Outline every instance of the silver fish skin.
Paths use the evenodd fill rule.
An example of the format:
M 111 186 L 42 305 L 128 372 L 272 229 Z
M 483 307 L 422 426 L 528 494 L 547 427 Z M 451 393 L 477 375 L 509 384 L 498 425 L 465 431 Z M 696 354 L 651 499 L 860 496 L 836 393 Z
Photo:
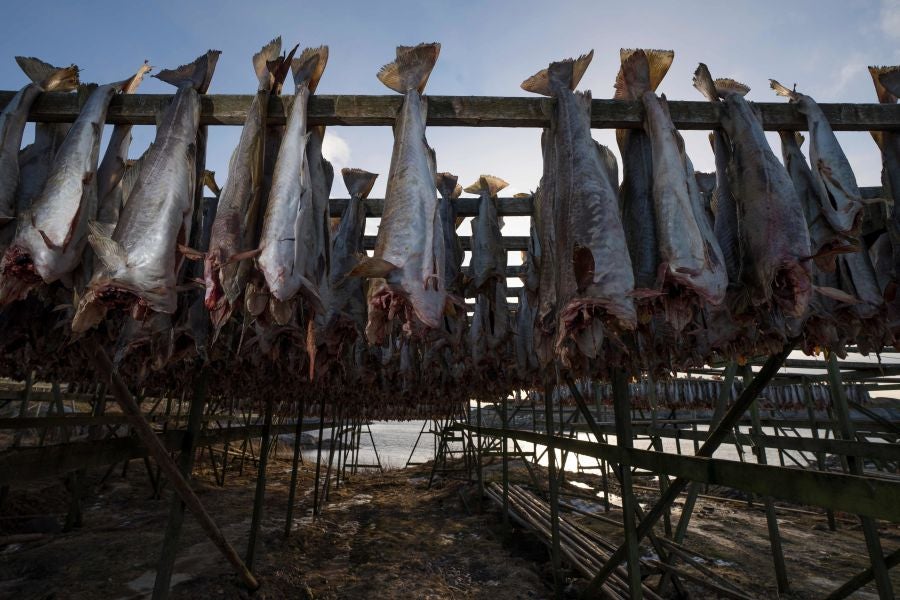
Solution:
M 306 49 L 300 57 L 293 60 L 295 95 L 280 148 L 272 179 L 272 185 L 267 203 L 260 241 L 260 253 L 257 263 L 272 296 L 279 302 L 288 302 L 301 292 L 308 298 L 319 302 L 315 283 L 306 278 L 301 265 L 297 261 L 300 252 L 299 247 L 304 241 L 300 236 L 301 210 L 312 208 L 313 192 L 307 153 L 308 138 L 307 127 L 307 108 L 308 100 L 325 65 L 320 59 L 319 49 Z
M 522 380 L 526 380 L 539 369 L 539 364 L 534 345 L 535 321 L 535 309 L 527 289 L 523 286 L 520 290 L 515 321 L 515 340 L 516 364 L 519 375 Z
M 582 343 L 584 332 L 631 330 L 636 326 L 636 313 L 631 295 L 634 288 L 634 277 L 619 211 L 617 193 L 612 182 L 617 178 L 615 162 L 611 154 L 592 139 L 590 125 L 591 92 L 577 93 L 573 91 L 592 57 L 592 52 L 577 59 L 556 62 L 525 81 L 522 89 L 556 98 L 556 113 L 544 137 L 545 176 L 541 184 L 541 193 L 547 195 L 538 202 L 538 224 L 542 231 L 541 287 L 545 282 L 544 273 L 555 269 L 559 274 L 546 277 L 555 279 L 555 298 L 542 298 L 538 311 L 539 326 L 547 331 L 545 315 L 559 310 L 555 346 L 558 353 L 569 340 L 575 341 L 581 353 L 588 357 L 595 356 L 606 335 L 591 335 L 591 344 Z M 546 339 L 539 344 L 542 363 L 548 359 Z M 544 229 L 546 222 L 554 219 L 558 222 L 551 228 Z
M 446 278 L 448 292 L 456 295 L 462 294 L 462 275 L 461 270 L 464 257 L 464 253 L 459 237 L 456 232 L 457 222 L 457 213 L 454 201 L 461 195 L 463 189 L 457 182 L 457 176 L 445 172 L 437 174 L 437 187 L 440 197 L 440 203 L 439 208 L 443 230 L 445 253 L 444 273 Z
M 445 254 L 441 218 L 437 203 L 435 157 L 425 138 L 427 103 L 422 92 L 439 53 L 440 44 L 422 44 L 415 47 L 400 47 L 397 51 L 397 60 L 383 67 L 378 76 L 388 87 L 404 95 L 402 107 L 394 127 L 394 145 L 386 190 L 384 208 L 373 258 L 362 261 L 353 274 L 370 278 L 368 323 L 366 334 L 371 343 L 380 343 L 386 334 L 389 322 L 398 314 L 402 315 L 405 330 L 411 334 L 439 328 L 447 299 L 444 271 Z
M 285 74 L 281 57 L 281 38 L 277 37 L 264 46 L 251 59 L 258 82 L 258 91 L 251 102 L 238 144 L 230 159 L 227 178 L 220 195 L 215 219 L 212 224 L 209 249 L 204 260 L 204 280 L 206 287 L 204 302 L 216 329 L 220 328 L 229 317 L 240 299 L 245 283 L 244 278 L 238 276 L 242 261 L 253 251 L 246 228 L 249 210 L 262 185 L 261 160 L 263 154 L 268 100 L 276 87 L 280 85 L 279 77 Z
M 328 274 L 330 270 L 331 241 L 328 203 L 334 176 L 333 168 L 322 154 L 325 132 L 325 126 L 318 126 L 311 129 L 307 147 L 307 162 L 309 166 L 309 176 L 312 192 L 310 205 L 301 206 L 297 226 L 299 232 L 296 245 L 298 262 L 301 266 L 302 274 L 319 288 L 328 287 Z
M 694 209 L 695 201 L 691 192 L 691 183 L 695 184 L 692 168 L 689 177 L 687 173 L 681 137 L 673 125 L 664 101 L 650 91 L 641 96 L 646 112 L 648 132 L 652 141 L 654 178 L 654 197 L 661 258 L 664 279 L 681 286 L 694 292 L 702 299 L 712 304 L 719 304 L 724 298 L 728 280 L 723 257 L 714 236 L 711 240 L 703 232 Z
M 863 216 L 863 203 L 857 183 L 851 167 L 827 119 L 816 102 L 810 97 L 787 88 L 774 80 L 770 80 L 771 86 L 778 95 L 787 97 L 807 119 L 810 139 L 810 163 L 812 167 L 813 178 L 819 195 L 822 214 L 834 230 L 840 235 L 855 239 L 859 234 Z
M 769 146 L 759 119 L 743 96 L 747 88 L 731 80 L 713 80 L 706 66 L 701 63 L 694 75 L 694 85 L 711 101 L 718 102 L 724 96 L 722 125 L 732 144 L 733 152 L 730 173 L 739 216 L 742 258 L 742 276 L 749 302 L 754 306 L 777 304 L 787 317 L 803 317 L 808 306 L 812 289 L 810 267 L 807 259 L 810 255 L 809 233 L 801 204 L 787 170 L 777 159 Z
M 63 68 L 56 67 L 32 57 L 16 57 L 17 62 L 32 82 L 25 86 L 16 93 L 0 114 L 0 226 L 15 218 L 15 202 L 16 190 L 19 183 L 19 155 L 24 129 L 31 106 L 40 93 L 47 91 L 65 92 L 73 90 L 78 86 L 78 68 L 74 65 Z
M 327 303 L 329 322 L 341 314 L 346 315 L 352 320 L 360 334 L 364 332 L 366 321 L 366 301 L 364 280 L 348 275 L 356 265 L 360 255 L 364 254 L 363 242 L 366 216 L 364 202 L 374 185 L 377 175 L 360 169 L 344 168 L 342 174 L 345 184 L 350 194 L 350 199 L 341 218 L 332 242 L 331 255 L 331 269 L 329 275 L 329 294 Z
M 97 190 L 96 172 L 103 127 L 109 102 L 122 86 L 122 82 L 100 86 L 93 90 L 54 158 L 42 192 L 35 198 L 29 212 L 29 219 L 18 223 L 16 236 L 4 255 L 2 265 L 3 289 L 9 289 L 11 279 L 27 280 L 36 285 L 40 281 L 51 283 L 70 273 L 79 264 L 86 243 L 88 221 L 96 214 Z M 18 285 L 18 294 L 7 294 L 0 302 L 22 298 L 27 292 L 27 286 Z
M 731 161 L 731 144 L 725 133 L 719 129 L 710 134 L 710 141 L 713 150 L 716 169 L 715 175 L 716 183 L 711 204 L 714 215 L 714 233 L 722 253 L 728 277 L 729 283 L 733 285 L 739 285 L 741 278 L 741 262 L 739 228 L 737 204 L 733 195 L 728 167 Z
M 75 333 L 86 331 L 103 319 L 110 306 L 144 307 L 156 312 L 173 314 L 177 306 L 176 277 L 183 259 L 179 256 L 178 245 L 187 243 L 190 238 L 195 182 L 196 139 L 199 126 L 200 96 L 208 87 L 219 55 L 219 51 L 209 51 L 189 65 L 160 72 L 156 77 L 177 87 L 177 92 L 164 113 L 151 148 L 146 153 L 134 188 L 110 237 L 96 227 L 89 236 L 92 247 L 106 267 L 93 276 L 85 294 L 81 299 L 72 326 Z
M 503 246 L 501 230 L 503 223 L 497 212 L 496 199 L 498 193 L 508 185 L 504 180 L 491 175 L 482 175 L 478 181 L 467 187 L 464 191 L 479 195 L 478 213 L 472 220 L 472 257 L 471 261 L 472 287 L 475 291 L 491 293 L 496 282 L 505 282 L 505 268 L 507 264 L 507 252 Z
M 128 166 L 128 154 L 132 138 L 131 133 L 133 125 L 125 124 L 116 124 L 113 129 L 106 151 L 97 169 L 97 183 L 98 205 L 96 220 L 101 223 L 115 224 L 118 219 L 119 213 L 125 200 L 123 192 L 122 180 Z M 123 85 L 122 94 L 132 94 L 136 93 L 144 77 L 153 69 L 146 60 L 134 76 Z
M 651 141 L 644 129 L 617 129 L 616 137 L 622 158 L 623 177 L 619 192 L 622 220 L 634 272 L 636 288 L 650 290 L 655 288 L 660 263 L 653 196 L 653 174 Z M 614 99 L 639 102 L 642 91 L 648 89 L 655 92 L 674 60 L 674 52 L 661 50 L 643 50 L 648 60 L 649 70 L 639 76 L 646 76 L 646 81 L 637 82 L 632 79 L 635 74 L 629 73 L 628 79 L 621 66 L 616 79 Z M 620 58 L 623 63 L 635 50 L 621 49 Z

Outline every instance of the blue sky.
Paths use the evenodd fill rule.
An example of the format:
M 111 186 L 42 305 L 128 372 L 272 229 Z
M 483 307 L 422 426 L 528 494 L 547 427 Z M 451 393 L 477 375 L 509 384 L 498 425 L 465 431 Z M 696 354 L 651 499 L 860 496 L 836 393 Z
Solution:
M 0 87 L 15 90 L 26 82 L 13 59 L 16 54 L 34 55 L 56 64 L 78 63 L 85 81 L 106 82 L 128 77 L 146 57 L 157 67 L 175 67 L 211 48 L 223 50 L 210 93 L 254 93 L 256 83 L 249 58 L 270 38 L 281 34 L 285 45 L 330 45 L 330 59 L 318 93 L 390 94 L 374 77 L 380 66 L 392 58 L 396 44 L 441 41 L 442 53 L 426 90 L 431 94 L 526 95 L 518 84 L 551 61 L 595 49 L 595 57 L 580 86 L 599 98 L 611 98 L 620 46 L 675 49 L 675 63 L 659 90 L 671 99 L 702 99 L 691 85 L 691 74 L 700 60 L 708 64 L 714 76 L 729 76 L 751 85 L 750 100 L 779 101 L 768 87 L 768 78 L 775 78 L 823 102 L 875 102 L 874 90 L 865 66 L 900 63 L 900 1 L 767 2 L 567 2 L 556 8 L 537 1 L 327 2 L 278 1 L 255 4 L 244 0 L 198 1 L 99 2 L 101 1 L 11 3 L 4 7 L 4 34 L 0 38 Z M 541 174 L 540 133 L 534 129 L 432 128 L 427 135 L 437 153 L 439 169 L 459 173 L 461 183 L 470 184 L 481 173 L 493 173 L 511 182 L 509 192 L 534 190 Z M 389 127 L 330 128 L 326 150 L 336 167 L 356 166 L 382 174 L 372 196 L 382 196 L 390 157 L 392 139 Z M 861 185 L 879 185 L 880 160 L 877 149 L 867 133 L 839 134 Z M 208 163 L 224 184 L 228 158 L 239 136 L 239 127 L 211 127 Z M 714 169 L 706 132 L 687 132 L 688 151 L 698 171 Z M 140 127 L 131 154 L 138 156 L 153 136 L 152 127 Z M 154 79 L 147 79 L 140 91 L 165 94 L 171 88 Z M 595 138 L 617 151 L 612 131 L 594 130 Z M 503 233 L 520 234 L 526 228 L 523 220 L 510 219 Z M 347 195 L 338 177 L 332 191 L 333 198 Z

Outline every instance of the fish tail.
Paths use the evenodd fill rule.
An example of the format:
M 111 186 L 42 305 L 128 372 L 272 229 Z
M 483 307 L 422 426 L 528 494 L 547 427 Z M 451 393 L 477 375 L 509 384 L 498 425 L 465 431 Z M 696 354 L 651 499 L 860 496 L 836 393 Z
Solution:
M 79 68 L 74 64 L 67 67 L 56 67 L 33 57 L 24 57 L 18 56 L 16 60 L 20 67 L 33 82 L 39 84 L 44 91 L 55 91 L 66 92 L 74 90 L 79 84 Z
M 801 148 L 805 140 L 804 136 L 800 132 L 796 131 L 780 131 L 778 132 L 783 144 L 796 144 L 797 148 Z
M 890 94 L 894 100 L 900 97 L 900 66 L 882 67 L 877 73 L 877 77 L 876 90 L 879 84 L 883 88 L 884 93 L 879 94 L 879 99 L 882 103 L 881 96 L 885 93 Z M 875 74 L 873 74 L 873 79 L 875 78 Z
M 713 79 L 707 67 L 704 63 L 700 63 L 693 76 L 693 86 L 708 100 L 712 102 L 719 102 L 719 96 Z
M 735 80 L 728 78 L 719 78 L 715 80 L 715 88 L 719 96 L 723 98 L 736 94 L 744 97 L 750 90 L 749 86 Z
M 668 71 L 674 59 L 674 51 L 670 50 L 646 49 L 620 49 L 620 57 L 622 65 L 617 76 L 615 86 L 616 91 L 614 97 L 616 99 L 637 100 L 644 91 L 655 91 Z M 646 57 L 646 71 L 642 65 L 643 61 L 639 56 L 636 60 L 640 62 L 633 66 L 637 67 L 641 76 L 641 81 L 635 81 L 626 79 L 625 64 L 633 55 L 640 52 Z
M 314 92 L 323 73 L 326 66 L 329 54 L 329 50 L 328 46 L 321 46 L 317 48 L 307 48 L 301 53 L 300 57 L 296 58 L 291 61 L 291 67 L 296 88 L 298 88 L 305 83 L 312 94 Z
M 383 84 L 394 91 L 403 94 L 412 89 L 416 89 L 420 94 L 423 92 L 440 52 L 441 45 L 437 43 L 423 43 L 416 46 L 401 46 L 397 48 L 395 61 L 385 65 L 379 70 L 377 77 Z
M 168 69 L 160 71 L 155 77 L 174 86 L 179 87 L 185 84 L 189 84 L 200 93 L 206 93 L 210 84 L 221 51 L 215 50 L 210 50 L 190 64 L 183 65 L 175 69 Z
M 502 189 L 506 188 L 509 184 L 500 178 L 492 175 L 481 175 L 477 181 L 463 190 L 467 192 L 477 194 L 482 191 L 488 191 L 491 197 L 495 197 Z
M 363 201 L 371 191 L 378 175 L 358 168 L 343 168 L 341 172 L 345 185 L 352 198 L 357 198 Z
M 900 66 L 869 66 L 868 69 L 876 89 L 877 96 L 880 103 L 895 103 L 898 97 L 884 87 L 881 81 L 881 76 L 891 72 L 900 70 Z
M 576 88 L 593 57 L 593 50 L 575 59 L 567 59 L 551 63 L 548 68 L 542 70 L 525 80 L 520 86 L 523 90 L 551 97 L 557 95 L 557 90 L 565 88 L 572 90 Z
M 280 56 L 282 41 L 280 35 L 262 47 L 259 52 L 255 53 L 252 59 L 254 70 L 258 80 L 258 91 L 271 91 L 275 85 L 275 71 L 272 67 L 276 69 L 279 65 L 278 60 Z
M 145 75 L 151 71 L 153 67 L 149 65 L 149 60 L 145 60 L 134 75 L 126 79 L 110 84 L 117 92 L 129 94 L 135 93 L 142 82 Z M 81 89 L 79 87 L 79 93 L 81 93 Z
M 798 99 L 799 95 L 795 91 L 788 88 L 777 81 L 773 79 L 769 79 L 771 89 L 773 89 L 778 96 L 786 97 L 794 101 Z
M 458 183 L 458 176 L 452 174 L 448 172 L 442 172 L 436 174 L 436 186 L 440 195 L 445 198 L 453 198 L 457 187 L 460 187 L 460 194 L 462 190 Z

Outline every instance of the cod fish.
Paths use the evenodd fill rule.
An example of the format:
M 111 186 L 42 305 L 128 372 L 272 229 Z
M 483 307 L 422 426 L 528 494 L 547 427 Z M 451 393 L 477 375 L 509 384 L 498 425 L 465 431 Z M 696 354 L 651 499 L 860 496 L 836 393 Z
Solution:
M 651 141 L 644 129 L 616 129 L 616 137 L 622 158 L 623 179 L 619 191 L 623 226 L 634 271 L 636 291 L 655 290 L 660 262 L 653 192 L 654 185 Z M 675 52 L 662 50 L 644 50 L 649 66 L 648 90 L 655 92 L 673 62 Z M 621 67 L 616 80 L 614 99 L 640 102 L 639 87 L 627 85 L 624 72 Z M 622 64 L 635 50 L 622 49 L 620 53 Z
M 807 259 L 810 255 L 808 230 L 801 204 L 787 170 L 777 159 L 768 144 L 759 118 L 744 98 L 746 87 L 729 80 L 714 82 L 706 66 L 702 62 L 694 74 L 694 85 L 709 101 L 723 104 L 722 125 L 732 145 L 732 158 L 729 167 L 730 180 L 738 209 L 740 244 L 742 255 L 742 278 L 749 303 L 757 307 L 773 303 L 781 308 L 786 316 L 798 318 L 805 314 L 812 290 L 810 269 Z
M 649 59 L 644 51 L 636 50 L 626 58 L 622 65 L 624 85 L 631 95 L 640 98 L 645 108 L 645 127 L 651 143 L 653 178 L 653 197 L 660 258 L 655 289 L 664 291 L 665 295 L 661 298 L 668 323 L 679 333 L 691 319 L 696 308 L 706 303 L 718 306 L 724 298 L 728 281 L 722 253 L 702 206 L 693 168 L 684 151 L 684 142 L 672 122 L 665 97 L 659 97 L 649 89 L 650 75 Z
M 33 57 L 16 57 L 16 61 L 29 78 L 31 82 L 16 93 L 0 114 L 0 226 L 15 218 L 15 202 L 16 190 L 19 183 L 19 164 L 21 141 L 31 106 L 41 92 L 66 92 L 74 90 L 78 85 L 79 68 L 74 65 L 62 68 L 53 66 Z
M 117 124 L 113 129 L 106 151 L 97 170 L 97 183 L 98 206 L 96 220 L 102 224 L 109 224 L 114 227 L 122 207 L 127 198 L 126 189 L 129 193 L 135 181 L 125 182 L 124 176 L 128 167 L 128 154 L 132 139 L 132 124 Z M 144 76 L 153 69 L 146 60 L 136 74 L 128 82 L 122 90 L 122 94 L 134 94 L 142 83 Z
M 456 230 L 458 217 L 454 201 L 460 196 L 463 190 L 462 186 L 457 183 L 457 176 L 444 172 L 437 174 L 437 189 L 440 195 L 440 212 L 443 231 L 445 254 L 444 272 L 447 284 L 448 293 L 460 295 L 463 291 L 463 278 L 461 270 L 464 257 L 464 252 Z
M 113 96 L 129 85 L 137 75 L 128 80 L 90 88 L 90 95 L 54 157 L 42 191 L 34 200 L 28 211 L 28 218 L 18 221 L 16 236 L 4 254 L 0 270 L 3 280 L 0 284 L 0 305 L 25 297 L 30 289 L 42 282 L 52 283 L 70 274 L 80 262 L 87 239 L 88 221 L 95 216 L 97 208 L 97 169 L 102 133 L 108 107 Z
M 775 80 L 770 78 L 770 85 L 777 95 L 787 97 L 807 119 L 810 139 L 810 163 L 812 167 L 813 180 L 820 200 L 820 210 L 825 219 L 838 235 L 853 239 L 858 237 L 863 215 L 863 203 L 857 183 L 851 167 L 827 119 L 815 101 L 810 97 L 787 88 Z
M 503 245 L 501 230 L 503 226 L 503 220 L 498 215 L 496 203 L 497 194 L 509 185 L 506 181 L 491 175 L 482 175 L 479 180 L 464 189 L 465 192 L 478 195 L 478 213 L 472 220 L 472 235 L 471 284 L 474 291 L 492 294 L 496 283 L 505 281 L 505 269 L 507 262 L 507 253 Z
M 368 297 L 369 315 L 366 334 L 371 344 L 380 344 L 388 332 L 389 324 L 397 314 L 402 316 L 404 330 L 409 333 L 439 329 L 447 300 L 444 272 L 445 252 L 442 223 L 437 201 L 435 157 L 425 138 L 427 102 L 422 93 L 439 54 L 440 44 L 432 43 L 409 47 L 398 47 L 395 61 L 384 66 L 378 74 L 378 79 L 389 88 L 405 96 L 394 127 L 395 138 L 385 197 L 384 208 L 373 257 L 362 259 L 352 273 L 371 279 Z
M 280 148 L 264 217 L 257 264 L 264 277 L 271 297 L 270 304 L 272 315 L 278 324 L 285 325 L 293 310 L 290 301 L 300 292 L 309 302 L 322 307 L 316 284 L 305 275 L 303 262 L 306 258 L 306 240 L 301 238 L 301 211 L 312 211 L 313 193 L 308 156 L 307 109 L 308 99 L 315 89 L 326 65 L 328 53 L 327 47 L 305 49 L 300 57 L 292 60 L 295 95 Z
M 111 235 L 94 223 L 88 237 L 94 251 L 103 263 L 104 269 L 94 274 L 86 292 L 80 300 L 72 325 L 74 333 L 83 332 L 99 323 L 112 307 L 131 309 L 134 318 L 143 317 L 148 310 L 172 315 L 177 307 L 176 279 L 190 235 L 195 184 L 196 141 L 200 114 L 200 95 L 208 89 L 220 52 L 211 50 L 191 63 L 172 70 L 164 70 L 154 77 L 177 87 L 177 92 L 162 116 L 153 144 L 145 154 L 134 187 Z
M 563 354 L 563 363 L 570 367 L 576 363 L 576 353 L 588 359 L 595 357 L 606 338 L 617 340 L 620 332 L 635 329 L 636 315 L 633 301 L 634 275 L 619 211 L 616 187 L 617 166 L 611 152 L 591 139 L 591 92 L 573 92 L 593 56 L 592 52 L 577 59 L 554 62 L 521 84 L 524 90 L 555 98 L 556 106 L 550 129 L 543 132 L 544 174 L 536 201 L 542 254 L 540 286 L 555 279 L 555 307 L 544 305 L 547 298 L 541 297 L 537 318 L 546 335 L 548 311 L 558 310 L 554 345 L 556 354 Z M 540 342 L 542 362 L 546 364 L 548 353 L 545 343 Z M 556 275 L 544 275 L 555 270 Z
M 364 253 L 363 243 L 366 217 L 365 200 L 372 189 L 378 175 L 361 169 L 343 168 L 341 173 L 350 198 L 340 220 L 332 242 L 331 255 L 331 269 L 329 274 L 328 317 L 329 326 L 342 315 L 350 319 L 361 337 L 364 333 L 366 322 L 366 299 L 363 279 L 348 276 L 357 263 L 358 257 Z
M 281 57 L 281 38 L 277 37 L 253 56 L 252 62 L 258 81 L 258 91 L 251 102 L 238 145 L 231 157 L 225 186 L 220 195 L 215 219 L 212 224 L 209 249 L 204 260 L 204 280 L 206 288 L 204 301 L 216 332 L 227 322 L 240 300 L 245 282 L 238 275 L 242 261 L 259 253 L 251 246 L 247 229 L 248 212 L 262 185 L 262 168 L 268 100 L 279 87 L 288 70 L 293 52 L 286 58 Z

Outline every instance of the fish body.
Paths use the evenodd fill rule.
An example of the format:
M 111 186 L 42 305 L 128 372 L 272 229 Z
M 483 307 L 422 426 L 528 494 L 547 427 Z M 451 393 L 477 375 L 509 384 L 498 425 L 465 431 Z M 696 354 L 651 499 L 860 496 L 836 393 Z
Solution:
M 111 306 L 117 306 L 173 314 L 176 308 L 176 277 L 182 261 L 178 246 L 187 244 L 190 235 L 195 184 L 196 139 L 199 126 L 200 93 L 205 93 L 214 71 L 219 51 L 209 51 L 191 64 L 160 72 L 156 77 L 177 87 L 177 92 L 161 118 L 153 144 L 146 154 L 134 187 L 111 236 L 96 227 L 88 238 L 93 248 L 106 267 L 93 275 L 85 295 L 81 299 L 72 325 L 75 332 L 85 331 L 100 321 Z
M 478 213 L 472 220 L 472 257 L 471 261 L 472 287 L 475 291 L 491 292 L 497 282 L 505 282 L 505 269 L 507 262 L 507 252 L 503 246 L 501 230 L 503 223 L 497 212 L 496 199 L 498 192 L 508 185 L 504 180 L 490 175 L 482 175 L 477 182 L 466 188 L 465 192 L 479 194 Z
M 272 296 L 278 302 L 285 303 L 293 299 L 296 294 L 302 291 L 305 297 L 319 301 L 315 283 L 306 278 L 297 257 L 301 257 L 301 245 L 307 242 L 300 237 L 301 211 L 312 209 L 313 193 L 307 154 L 308 137 L 307 128 L 307 108 L 308 100 L 325 66 L 322 56 L 327 56 L 327 49 L 307 49 L 300 58 L 294 59 L 292 65 L 295 87 L 295 95 L 275 166 L 260 239 L 260 253 L 257 263 Z
M 459 295 L 463 290 L 463 285 L 461 269 L 464 258 L 464 253 L 459 237 L 456 232 L 457 220 L 457 213 L 454 201 L 461 195 L 463 189 L 457 182 L 457 177 L 449 173 L 437 173 L 437 187 L 440 197 L 439 209 L 441 220 L 445 252 L 444 273 L 447 283 L 448 292 Z
M 801 204 L 787 170 L 777 159 L 768 144 L 759 119 L 735 83 L 728 80 L 713 81 L 706 66 L 701 64 L 695 75 L 695 86 L 711 101 L 719 102 L 720 96 L 724 97 L 722 125 L 732 144 L 733 153 L 729 171 L 738 212 L 742 259 L 742 278 L 750 304 L 754 306 L 777 304 L 787 317 L 801 318 L 806 312 L 812 290 L 810 268 L 807 260 L 810 255 L 809 233 Z
M 437 203 L 435 157 L 425 138 L 427 103 L 422 92 L 439 53 L 440 44 L 422 44 L 415 47 L 399 47 L 395 61 L 382 68 L 378 78 L 393 90 L 405 95 L 394 129 L 394 145 L 386 189 L 384 208 L 373 257 L 359 263 L 353 274 L 371 278 L 368 298 L 369 314 L 366 336 L 371 343 L 380 343 L 386 335 L 390 321 L 398 314 L 402 316 L 405 330 L 410 333 L 439 329 L 447 298 L 444 270 L 445 253 L 441 217 Z
M 810 137 L 810 163 L 812 167 L 813 180 L 820 199 L 820 208 L 823 216 L 838 235 L 855 239 L 859 234 L 863 213 L 863 205 L 859 189 L 851 167 L 826 117 L 816 102 L 810 97 L 787 88 L 774 80 L 770 80 L 771 85 L 778 95 L 786 96 L 806 118 Z
M 4 255 L 0 269 L 3 279 L 0 304 L 25 297 L 30 288 L 41 282 L 51 283 L 71 273 L 80 262 L 87 239 L 88 220 L 96 214 L 97 200 L 97 184 L 96 173 L 103 127 L 108 106 L 112 98 L 122 87 L 121 83 L 100 86 L 93 90 L 54 157 L 41 193 L 36 196 L 28 212 L 28 219 L 18 222 L 16 235 Z
M 74 90 L 78 85 L 78 68 L 74 65 L 63 68 L 56 67 L 32 57 L 16 57 L 17 62 L 29 78 L 31 82 L 16 93 L 0 114 L 0 226 L 15 218 L 15 204 L 16 190 L 19 183 L 19 158 L 22 139 L 27 118 L 32 105 L 39 94 L 45 91 L 64 92 Z
M 538 202 L 538 225 L 541 231 L 541 286 L 552 281 L 556 288 L 554 297 L 542 297 L 538 310 L 538 323 L 547 331 L 546 316 L 558 310 L 554 344 L 557 353 L 564 352 L 564 362 L 575 364 L 573 343 L 579 353 L 587 358 L 594 358 L 605 339 L 636 327 L 636 313 L 631 295 L 634 288 L 634 275 L 619 211 L 617 193 L 613 182 L 617 180 L 617 167 L 611 153 L 592 139 L 590 126 L 591 94 L 573 91 L 592 57 L 592 52 L 575 60 L 557 61 L 522 83 L 523 89 L 556 98 L 556 111 L 549 130 L 544 133 L 544 177 L 541 184 L 542 197 Z M 545 342 L 540 352 L 543 363 L 549 356 Z

